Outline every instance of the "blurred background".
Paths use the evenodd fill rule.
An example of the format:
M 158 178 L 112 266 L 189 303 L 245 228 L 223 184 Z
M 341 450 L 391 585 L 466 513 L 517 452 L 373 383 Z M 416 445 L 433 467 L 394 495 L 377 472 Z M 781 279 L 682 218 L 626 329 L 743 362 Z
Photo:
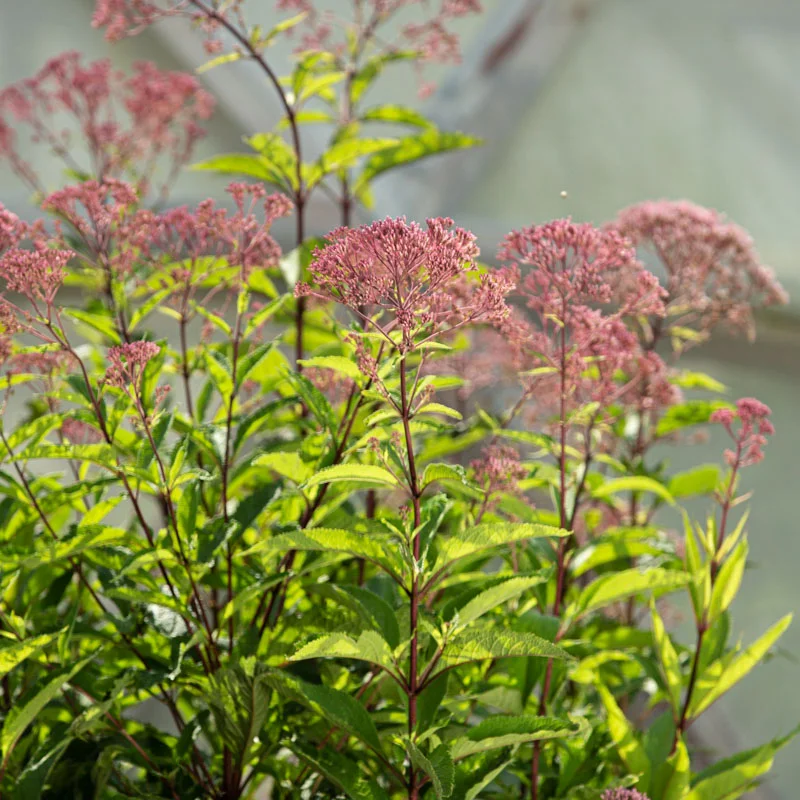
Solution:
M 686 199 L 721 210 L 751 233 L 765 262 L 772 265 L 793 299 L 789 306 L 760 320 L 757 343 L 720 338 L 693 353 L 687 366 L 705 370 L 729 386 L 731 398 L 754 395 L 772 407 L 776 432 L 763 465 L 745 472 L 743 484 L 754 491 L 750 528 L 752 564 L 733 610 L 735 628 L 748 643 L 787 611 L 800 607 L 800 526 L 792 503 L 800 481 L 800 116 L 800 3 L 788 0 L 483 0 L 485 15 L 467 18 L 461 28 L 465 63 L 458 69 L 427 70 L 438 90 L 424 101 L 417 100 L 418 79 L 400 66 L 379 81 L 380 101 L 420 105 L 441 127 L 481 135 L 486 141 L 480 151 L 440 157 L 377 183 L 375 216 L 404 214 L 417 219 L 444 213 L 477 233 L 486 260 L 491 261 L 500 238 L 511 228 L 568 215 L 579 221 L 606 222 L 623 206 L 647 199 Z M 110 46 L 89 26 L 94 0 L 0 0 L 0 87 L 27 77 L 64 49 L 79 49 L 90 59 L 107 56 L 125 71 L 137 60 L 154 60 L 161 68 L 190 70 L 206 60 L 199 39 L 182 23 L 163 24 L 134 39 Z M 717 757 L 760 744 L 800 724 L 800 625 L 798 621 L 783 639 L 783 649 L 713 708 L 697 726 L 703 745 Z M 241 137 L 273 127 L 280 115 L 276 99 L 257 72 L 240 62 L 215 69 L 203 78 L 221 102 L 197 156 L 246 150 Z M 748 796 L 795 800 L 800 779 L 800 740 L 783 752 L 765 786 Z M 187 171 L 176 183 L 171 202 L 193 204 L 210 195 L 221 199 L 226 179 Z M 0 165 L 0 202 L 23 217 L 35 216 L 27 191 L 5 167 Z M 713 440 L 672 457 L 676 468 L 719 460 L 723 442 Z M 333 209 L 320 194 L 310 214 L 314 234 L 323 234 L 338 223 Z M 50 189 L 61 184 L 61 164 L 23 147 Z M 274 0 L 247 0 L 247 19 L 267 25 L 275 19 Z M 283 40 L 270 53 L 279 73 L 288 65 L 293 42 Z M 326 130 L 314 127 L 306 146 L 310 153 L 324 145 Z M 327 6 L 341 11 L 344 0 L 328 0 Z

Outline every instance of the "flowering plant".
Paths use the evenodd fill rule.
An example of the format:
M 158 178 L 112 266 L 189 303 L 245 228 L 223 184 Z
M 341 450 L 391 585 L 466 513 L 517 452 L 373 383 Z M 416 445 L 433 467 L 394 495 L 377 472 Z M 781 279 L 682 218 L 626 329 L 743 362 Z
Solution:
M 56 797 L 218 799 L 294 797 L 624 800 L 711 800 L 740 797 L 756 784 L 793 733 L 699 769 L 689 726 L 765 657 L 791 621 L 787 615 L 746 648 L 731 640 L 730 606 L 744 577 L 748 549 L 739 483 L 741 471 L 760 461 L 772 429 L 769 409 L 752 397 L 728 402 L 718 381 L 679 365 L 685 351 L 721 326 L 753 334 L 753 310 L 786 297 L 742 230 L 705 208 L 665 201 L 632 206 L 603 228 L 562 219 L 508 234 L 493 269 L 480 262 L 476 238 L 449 219 L 385 219 L 354 228 L 353 210 L 371 205 L 371 183 L 392 168 L 475 143 L 470 136 L 439 131 L 413 108 L 364 104 L 365 92 L 394 61 L 458 60 L 452 20 L 481 9 L 474 0 L 449 0 L 400 26 L 399 41 L 386 41 L 387 25 L 415 4 L 406 0 L 353 0 L 350 22 L 317 10 L 313 3 L 279 0 L 276 10 L 298 12 L 269 30 L 246 23 L 244 3 L 225 0 L 98 0 L 94 22 L 116 40 L 170 17 L 188 17 L 202 31 L 214 67 L 249 58 L 277 91 L 284 115 L 274 130 L 248 139 L 252 153 L 223 155 L 194 166 L 250 180 L 230 184 L 227 206 L 206 199 L 194 209 L 164 205 L 173 176 L 189 159 L 213 104 L 196 79 L 138 65 L 132 79 L 67 53 L 30 80 L 0 93 L 0 153 L 34 190 L 45 218 L 31 225 L 0 208 L 0 516 L 3 546 L 0 555 L 0 795 L 18 800 Z M 707 425 L 731 439 L 720 463 L 674 474 L 652 449 L 681 442 Z M 69 186 L 49 192 L 16 147 L 19 125 L 67 162 Z M 319 242 L 306 238 L 309 196 L 318 190 L 334 198 L 342 225 Z M 680 593 L 691 605 L 696 635 L 685 645 L 670 632 L 664 614 Z M 278 77 L 267 55 L 272 41 L 299 32 L 293 74 Z M 302 130 L 322 120 L 332 127 L 331 145 L 315 161 L 304 160 Z M 284 254 L 271 232 L 276 218 L 295 219 L 294 248 Z M 699 526 L 680 505 L 693 496 L 707 500 L 709 517 Z M 380 122 L 407 127 L 408 136 L 371 138 L 362 133 Z M 662 283 L 639 259 L 652 248 L 666 276 Z M 675 510 L 685 521 L 681 536 L 664 529 Z M 156 334 L 156 314 L 166 318 L 170 331 Z M 148 205 L 156 187 L 162 208 Z

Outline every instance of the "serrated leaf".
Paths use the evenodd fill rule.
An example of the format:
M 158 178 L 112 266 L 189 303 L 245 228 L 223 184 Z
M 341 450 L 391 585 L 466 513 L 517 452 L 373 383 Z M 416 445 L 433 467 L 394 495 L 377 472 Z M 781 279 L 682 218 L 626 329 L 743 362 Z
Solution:
M 44 634 L 10 644 L 0 649 L 0 677 L 4 676 L 27 659 L 41 651 L 45 647 L 57 641 L 62 631 L 56 633 Z
M 455 761 L 485 751 L 518 745 L 534 741 L 575 736 L 584 729 L 580 724 L 557 718 L 528 715 L 490 717 L 469 730 L 466 736 L 456 739 L 452 744 L 452 754 Z
M 712 663 L 698 678 L 689 711 L 689 719 L 694 718 L 701 714 L 750 672 L 764 657 L 789 626 L 792 620 L 792 614 L 788 614 L 772 626 L 757 640 L 731 659 L 720 659 Z
M 17 705 L 11 708 L 4 722 L 0 739 L 0 749 L 5 763 L 20 737 L 42 710 L 46 706 L 61 692 L 62 687 L 91 661 L 96 656 L 93 655 L 78 662 L 54 677 L 50 677 L 41 689 L 29 700 L 23 705 Z
M 344 658 L 367 662 L 375 665 L 385 670 L 391 674 L 396 674 L 396 668 L 391 649 L 386 641 L 375 631 L 363 631 L 356 640 L 345 633 L 335 633 L 321 636 L 302 647 L 291 657 L 290 661 L 298 661 L 316 658 Z
M 319 356 L 302 360 L 300 363 L 305 367 L 311 367 L 331 370 L 352 380 L 360 386 L 364 381 L 364 375 L 359 369 L 357 364 L 350 359 L 343 356 Z
M 434 124 L 413 108 L 398 105 L 386 104 L 366 109 L 361 115 L 361 120 L 368 121 L 383 122 L 393 124 L 401 124 L 410 125 L 419 128 L 432 128 Z
M 388 796 L 385 791 L 363 774 L 356 763 L 331 748 L 321 748 L 307 746 L 295 741 L 291 745 L 291 749 L 305 762 L 346 794 L 350 800 L 388 800 Z
M 427 465 L 423 474 L 421 483 L 421 487 L 424 488 L 437 481 L 447 480 L 467 484 L 466 472 L 462 466 L 458 465 L 452 465 L 445 463 L 434 463 Z
M 296 700 L 327 720 L 333 725 L 360 739 L 374 750 L 381 752 L 381 746 L 377 730 L 370 714 L 358 700 L 343 692 L 321 684 L 312 684 L 286 672 L 275 672 L 270 674 L 268 680 L 279 692 Z
M 259 553 L 266 557 L 274 555 L 282 555 L 291 550 L 343 553 L 366 559 L 381 566 L 392 574 L 401 568 L 391 547 L 385 545 L 382 537 L 375 535 L 366 535 L 351 531 L 323 528 L 312 528 L 286 533 L 261 541 L 245 552 L 244 556 Z
M 457 560 L 484 550 L 515 542 L 538 538 L 570 536 L 570 531 L 546 525 L 535 524 L 495 523 L 488 523 L 475 526 L 437 541 L 438 545 L 438 555 L 431 571 L 435 573 L 439 573 Z
M 244 53 L 237 51 L 223 54 L 211 59 L 195 69 L 197 73 L 201 74 L 221 65 L 234 62 L 240 60 Z
M 451 151 L 473 147 L 483 143 L 478 138 L 460 133 L 439 131 L 435 129 L 429 129 L 417 134 L 402 138 L 396 146 L 371 156 L 365 165 L 354 187 L 354 191 L 357 195 L 377 176 L 398 166 L 410 164 L 431 156 Z
M 677 498 L 709 494 L 715 490 L 720 480 L 720 468 L 716 465 L 702 465 L 675 475 L 669 480 L 669 491 L 673 498 Z
M 642 571 L 636 568 L 602 575 L 583 589 L 576 603 L 576 611 L 581 614 L 604 607 L 619 600 L 644 592 L 655 592 L 662 593 L 676 590 L 689 583 L 690 577 L 682 572 L 657 568 Z
M 439 414 L 458 420 L 464 419 L 463 418 L 462 414 L 456 410 L 440 403 L 427 403 L 416 411 L 415 415 L 424 413 Z
M 515 577 L 498 584 L 482 592 L 470 600 L 462 607 L 457 610 L 453 622 L 453 636 L 462 632 L 466 627 L 486 613 L 495 609 L 502 608 L 503 604 L 517 597 L 534 586 L 546 581 L 550 573 L 524 577 Z
M 303 461 L 298 452 L 271 452 L 257 456 L 251 464 L 255 467 L 263 467 L 271 470 L 297 484 L 301 484 L 313 474 L 313 466 Z
M 660 548 L 645 540 L 632 538 L 627 530 L 617 535 L 610 533 L 580 549 L 571 560 L 569 566 L 570 572 L 574 577 L 579 577 L 601 566 L 623 559 L 635 558 L 644 555 L 657 555 L 663 552 Z
M 447 644 L 434 675 L 444 670 L 475 661 L 513 657 L 536 657 L 569 660 L 573 658 L 564 650 L 536 634 L 505 630 L 483 629 L 472 629 L 466 634 Z
M 743 795 L 759 777 L 765 774 L 771 769 L 775 754 L 797 735 L 800 730 L 797 728 L 786 736 L 775 739 L 764 745 L 741 752 L 731 757 L 720 760 L 694 777 L 691 790 L 684 800 L 733 800 Z
M 193 165 L 191 169 L 198 171 L 208 171 L 220 174 L 252 177 L 282 188 L 286 187 L 286 179 L 278 169 L 266 158 L 260 155 L 241 153 L 233 153 L 231 154 L 219 155 Z
M 654 479 L 644 476 L 625 476 L 607 481 L 592 490 L 592 497 L 596 499 L 602 499 L 610 497 L 621 492 L 637 492 L 654 494 L 669 504 L 674 504 L 674 500 L 666 487 Z
M 426 756 L 414 742 L 408 741 L 406 745 L 410 760 L 415 767 L 423 772 L 430 778 L 436 797 L 440 800 L 451 796 L 454 788 L 455 771 L 452 757 L 448 746 L 443 743 Z
M 397 480 L 394 475 L 384 468 L 375 465 L 353 464 L 339 464 L 319 471 L 306 481 L 302 488 L 309 489 L 319 485 L 340 482 L 346 482 L 382 486 L 397 486 Z

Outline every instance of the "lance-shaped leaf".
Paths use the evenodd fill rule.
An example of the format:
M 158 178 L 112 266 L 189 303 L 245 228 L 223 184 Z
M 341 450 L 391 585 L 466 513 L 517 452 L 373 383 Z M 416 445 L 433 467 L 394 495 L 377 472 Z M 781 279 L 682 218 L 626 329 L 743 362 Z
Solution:
M 395 677 L 397 669 L 390 646 L 376 631 L 364 631 L 355 639 L 344 633 L 335 633 L 321 636 L 302 647 L 291 657 L 290 661 L 298 661 L 316 658 L 344 658 L 368 662 L 383 669 Z
M 319 471 L 306 481 L 302 488 L 309 489 L 319 485 L 337 482 L 347 482 L 379 486 L 397 486 L 397 480 L 393 474 L 380 466 L 359 464 L 339 464 Z
M 269 674 L 267 680 L 276 690 L 313 710 L 333 725 L 363 741 L 373 749 L 380 752 L 381 746 L 376 727 L 369 713 L 358 700 L 343 692 L 321 684 L 310 684 L 291 674 L 283 671 L 276 671 Z
M 741 752 L 731 757 L 719 761 L 695 776 L 691 790 L 685 800 L 734 800 L 752 788 L 756 780 L 771 769 L 776 753 L 800 732 L 800 728 L 796 728 L 784 737 L 777 738 L 761 746 Z
M 88 658 L 82 660 L 73 665 L 68 669 L 60 672 L 54 677 L 50 677 L 39 691 L 23 705 L 16 705 L 8 712 L 0 736 L 0 752 L 2 750 L 3 764 L 7 763 L 9 757 L 19 738 L 42 710 L 47 705 L 60 693 L 63 686 L 96 656 L 92 655 Z
M 674 500 L 669 491 L 664 485 L 653 479 L 645 476 L 625 476 L 609 480 L 592 490 L 592 496 L 597 499 L 604 499 L 623 492 L 647 493 L 654 494 L 666 502 L 674 505 Z
M 321 748 L 313 747 L 294 741 L 290 746 L 292 751 L 307 764 L 346 794 L 350 800 L 387 800 L 389 795 L 373 780 L 364 775 L 357 764 L 332 748 Z
M 435 129 L 427 129 L 418 134 L 402 138 L 394 147 L 382 151 L 371 156 L 365 165 L 354 187 L 354 191 L 357 195 L 377 176 L 392 168 L 418 161 L 424 158 L 446 152 L 473 147 L 481 144 L 481 140 L 475 137 L 456 132 L 442 132 Z
M 528 715 L 490 717 L 469 730 L 466 736 L 456 739 L 451 746 L 453 759 L 457 761 L 480 752 L 528 743 L 533 741 L 569 737 L 574 736 L 586 729 L 586 725 L 557 718 Z
M 517 597 L 529 589 L 547 580 L 551 573 L 550 571 L 537 575 L 512 578 L 489 588 L 477 595 L 456 611 L 453 620 L 453 636 L 462 631 L 469 625 L 486 613 L 501 606 L 508 601 Z
M 539 524 L 487 523 L 470 528 L 437 541 L 438 554 L 432 569 L 432 573 L 438 573 L 446 569 L 456 560 L 473 555 L 478 552 L 514 542 L 535 538 L 570 536 L 570 531 L 550 526 Z
M 55 633 L 45 634 L 29 638 L 0 648 L 0 677 L 4 676 L 17 666 L 59 638 L 61 631 Z
M 792 620 L 792 614 L 788 614 L 776 623 L 757 640 L 741 652 L 720 659 L 712 663 L 698 678 L 695 691 L 689 709 L 689 718 L 693 718 L 702 713 L 750 672 L 764 657 L 789 626 Z
M 682 572 L 657 568 L 644 571 L 635 568 L 601 576 L 586 587 L 581 593 L 576 603 L 575 612 L 580 615 L 606 606 L 617 601 L 647 591 L 659 594 L 675 590 L 684 586 L 689 582 L 689 576 Z
M 619 534 L 609 534 L 598 541 L 591 543 L 577 552 L 570 561 L 569 569 L 572 575 L 578 577 L 605 564 L 622 559 L 633 558 L 644 555 L 657 555 L 664 553 L 662 549 L 652 543 L 642 539 L 633 538 L 627 529 Z
M 483 629 L 473 629 L 446 645 L 434 675 L 451 668 L 464 664 L 477 661 L 513 657 L 538 657 L 568 660 L 572 658 L 565 650 L 535 634 L 505 630 Z
M 366 535 L 346 530 L 322 528 L 310 528 L 300 531 L 294 531 L 263 540 L 245 552 L 244 555 L 259 553 L 266 557 L 282 555 L 291 550 L 343 553 L 362 558 L 378 565 L 391 574 L 396 576 L 403 569 L 398 558 L 384 537 L 377 534 Z
M 290 480 L 295 483 L 300 484 L 313 474 L 313 466 L 303 461 L 298 452 L 271 452 L 257 456 L 251 464 L 255 467 L 265 467 Z
M 631 773 L 641 776 L 637 786 L 642 791 L 646 791 L 649 784 L 651 772 L 651 764 L 643 747 L 636 738 L 633 728 L 611 693 L 602 685 L 598 685 L 597 689 L 606 712 L 609 733 L 621 759 Z
M 676 651 L 662 620 L 656 609 L 655 603 L 651 601 L 651 611 L 654 642 L 666 688 L 671 701 L 672 708 L 679 713 L 682 684 L 682 675 L 680 665 Z
M 440 745 L 426 756 L 414 742 L 408 741 L 406 745 L 410 760 L 415 767 L 423 772 L 430 778 L 436 797 L 440 800 L 451 796 L 454 788 L 455 769 L 449 747 L 445 744 Z
M 330 356 L 319 356 L 306 359 L 299 362 L 302 366 L 331 370 L 352 380 L 360 386 L 364 381 L 365 377 L 355 362 L 350 359 L 343 356 L 332 355 Z

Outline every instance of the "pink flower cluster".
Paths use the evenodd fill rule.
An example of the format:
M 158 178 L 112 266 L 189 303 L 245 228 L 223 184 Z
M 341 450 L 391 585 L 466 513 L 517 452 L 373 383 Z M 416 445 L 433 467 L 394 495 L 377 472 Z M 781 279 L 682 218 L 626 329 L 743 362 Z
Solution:
M 126 389 L 131 385 L 138 390 L 147 363 L 159 354 L 161 348 L 156 343 L 145 341 L 136 341 L 119 346 L 110 348 L 108 354 L 110 364 L 105 375 L 105 382 L 111 386 Z
M 289 214 L 292 208 L 291 202 L 281 194 L 268 194 L 263 186 L 233 183 L 227 188 L 236 206 L 236 211 L 231 214 L 216 205 L 213 200 L 203 200 L 193 212 L 187 207 L 180 207 L 158 214 L 141 210 L 132 221 L 130 228 L 136 232 L 136 242 L 142 254 L 154 260 L 161 259 L 169 263 L 187 262 L 192 268 L 203 260 L 209 262 L 203 273 L 223 265 L 239 267 L 238 281 L 243 278 L 253 269 L 271 267 L 277 264 L 281 254 L 280 247 L 270 233 L 271 226 L 277 218 Z M 187 284 L 198 277 L 191 269 L 178 269 L 172 275 L 173 279 Z
M 501 275 L 483 275 L 468 291 L 464 290 L 464 277 L 476 270 L 475 261 L 479 251 L 472 234 L 460 228 L 452 229 L 453 221 L 445 218 L 429 219 L 426 230 L 401 218 L 387 218 L 356 229 L 340 228 L 329 234 L 329 244 L 316 250 L 310 268 L 311 284 L 299 283 L 295 291 L 296 297 L 312 296 L 341 303 L 366 320 L 362 309 L 375 308 L 384 313 L 378 319 L 370 318 L 370 322 L 389 340 L 393 331 L 401 331 L 401 341 L 396 343 L 403 353 L 411 350 L 421 337 L 439 336 L 469 322 L 500 322 L 508 313 L 504 298 L 511 286 Z
M 480 458 L 472 461 L 470 465 L 474 472 L 477 483 L 486 491 L 487 495 L 493 495 L 499 493 L 512 493 L 517 491 L 519 481 L 526 477 L 528 471 L 520 462 L 518 453 L 514 448 L 506 445 L 491 445 L 484 450 Z
M 592 401 L 605 406 L 621 398 L 628 388 L 620 377 L 640 376 L 642 367 L 650 374 L 660 374 L 664 368 L 658 356 L 642 352 L 636 335 L 625 322 L 633 317 L 664 314 L 663 289 L 637 259 L 633 248 L 619 233 L 564 219 L 516 231 L 506 236 L 498 257 L 509 265 L 502 273 L 517 285 L 517 294 L 534 314 L 533 322 L 521 314 L 510 315 L 500 326 L 500 332 L 518 369 L 528 373 L 526 388 L 540 412 L 553 411 L 557 405 L 566 413 Z
M 739 468 L 756 464 L 763 460 L 763 448 L 767 441 L 767 437 L 774 434 L 774 427 L 769 419 L 771 411 L 768 406 L 754 398 L 743 398 L 737 401 L 735 410 L 728 408 L 717 409 L 712 415 L 710 421 L 722 425 L 735 443 L 735 450 L 725 450 L 725 458 L 730 467 Z M 734 423 L 738 420 L 739 425 L 734 428 Z
M 623 210 L 610 226 L 626 236 L 636 245 L 654 251 L 666 273 L 668 324 L 691 327 L 705 335 L 720 323 L 753 337 L 754 329 L 752 309 L 786 303 L 788 298 L 772 271 L 762 264 L 750 238 L 745 231 L 716 212 L 685 201 L 642 202 Z
M 377 31 L 391 19 L 414 6 L 427 5 L 419 0 L 369 0 L 355 10 L 355 21 L 350 23 L 327 11 L 320 11 L 313 0 L 277 0 L 276 7 L 279 11 L 307 14 L 303 22 L 305 29 L 300 45 L 301 50 L 328 50 L 338 55 L 343 55 L 346 47 L 344 40 L 357 43 L 357 48 L 363 51 L 368 42 L 374 41 Z M 459 37 L 449 28 L 454 20 L 468 15 L 481 13 L 483 9 L 479 0 L 442 0 L 435 11 L 425 7 L 426 18 L 418 22 L 409 22 L 402 25 L 399 40 L 386 48 L 401 50 L 410 48 L 416 50 L 422 62 L 459 63 L 462 58 Z M 346 29 L 348 33 L 341 43 L 332 42 L 332 36 L 335 29 Z
M 35 189 L 43 191 L 36 172 L 20 155 L 14 127 L 26 127 L 32 141 L 44 143 L 73 171 L 102 181 L 109 178 L 126 176 L 145 192 L 162 157 L 168 173 L 163 182 L 162 191 L 191 157 L 196 143 L 204 134 L 199 122 L 208 119 L 213 111 L 213 99 L 193 76 L 177 72 L 166 72 L 147 62 L 135 63 L 133 75 L 127 77 L 112 68 L 109 60 L 101 60 L 84 64 L 78 52 L 67 52 L 49 61 L 35 76 L 0 91 L 0 158 L 6 159 L 21 178 Z M 88 165 L 76 162 L 76 147 L 88 147 Z M 76 133 L 80 135 L 80 142 L 73 141 Z
M 601 800 L 649 800 L 649 798 L 644 794 L 635 789 L 626 788 L 607 789 L 601 796 Z

